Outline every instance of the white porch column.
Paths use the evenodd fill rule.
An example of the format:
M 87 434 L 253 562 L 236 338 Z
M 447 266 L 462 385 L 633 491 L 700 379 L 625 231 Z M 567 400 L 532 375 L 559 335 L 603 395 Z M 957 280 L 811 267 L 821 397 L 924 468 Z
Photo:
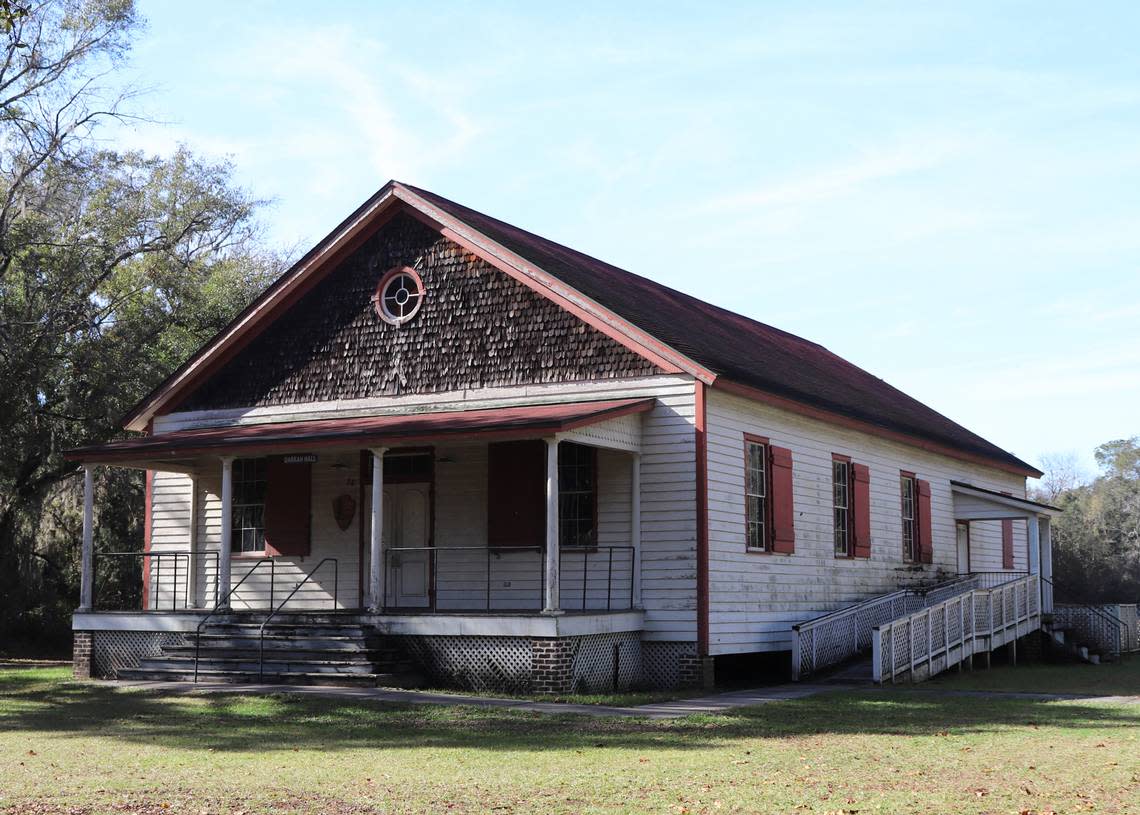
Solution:
M 188 541 L 189 563 L 187 578 L 187 592 L 188 596 L 187 607 L 192 608 L 199 608 L 204 606 L 204 600 L 200 603 L 198 598 L 200 586 L 198 571 L 199 562 L 198 539 L 198 527 L 197 523 L 199 502 L 198 491 L 198 478 L 197 474 L 190 474 L 190 480 L 191 488 L 189 510 Z
M 1027 518 L 1027 531 L 1028 551 L 1027 556 L 1028 572 L 1031 574 L 1040 574 L 1040 531 L 1039 520 L 1036 515 L 1032 515 Z
M 631 500 L 630 538 L 631 544 L 634 547 L 631 566 L 632 570 L 632 604 L 634 608 L 642 608 L 641 539 L 641 490 L 640 477 L 641 457 L 640 453 L 632 453 L 631 458 L 631 469 L 630 478 Z
M 1040 545 L 1041 577 L 1053 581 L 1051 546 L 1051 523 L 1050 518 L 1046 517 L 1041 520 L 1041 541 Z M 1042 613 L 1049 613 L 1053 612 L 1053 586 L 1042 584 Z
M 552 615 L 561 614 L 559 592 L 559 575 L 560 559 L 559 536 L 559 488 L 558 465 L 558 441 L 556 437 L 547 438 L 546 509 L 545 576 L 545 593 L 543 613 Z
M 368 601 L 370 610 L 378 614 L 384 607 L 385 599 L 384 595 L 385 587 L 383 540 L 383 459 L 387 448 L 376 448 L 372 451 L 372 480 L 371 503 L 369 583 Z
M 84 464 L 84 500 L 81 557 L 81 579 L 79 611 L 91 611 L 93 606 L 94 559 L 93 540 L 93 466 L 89 464 Z
M 221 461 L 222 465 L 220 539 L 217 574 L 218 591 L 218 607 L 228 609 L 230 605 L 232 537 L 232 498 L 233 476 L 233 457 L 223 457 Z
M 1030 515 L 1027 519 L 1028 561 L 1028 573 L 1040 575 L 1040 523 L 1037 515 Z M 1039 593 L 1040 608 L 1044 608 L 1045 585 L 1039 581 L 1038 593 Z

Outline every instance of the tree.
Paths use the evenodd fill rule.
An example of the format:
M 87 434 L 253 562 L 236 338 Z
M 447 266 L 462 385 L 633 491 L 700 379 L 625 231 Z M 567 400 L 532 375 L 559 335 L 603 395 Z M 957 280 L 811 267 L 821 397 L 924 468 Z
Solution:
M 1090 484 L 1077 486 L 1059 494 L 1054 502 L 1065 511 L 1054 523 L 1054 570 L 1060 598 L 1085 602 L 1140 602 L 1140 440 L 1135 438 L 1109 442 L 1097 448 L 1094 454 L 1102 473 Z
M 164 158 L 100 149 L 91 137 L 95 127 L 109 116 L 120 116 L 124 95 L 108 95 L 96 81 L 122 58 L 139 23 L 129 0 L 47 0 L 14 17 L 0 72 L 0 383 L 0 453 L 0 637 L 41 632 L 63 623 L 76 598 L 78 545 L 73 466 L 62 459 L 62 450 L 118 435 L 118 418 L 239 310 L 278 269 L 277 259 L 259 248 L 255 216 L 258 203 L 234 184 L 229 164 L 203 162 L 185 150 Z M 106 472 L 99 481 L 101 546 L 121 548 L 140 544 L 141 476 Z
M 1076 488 L 1086 481 L 1086 476 L 1080 465 L 1075 452 L 1046 454 L 1041 457 L 1041 464 L 1044 474 L 1035 487 L 1031 489 L 1031 497 L 1042 502 L 1051 503 L 1064 493 Z

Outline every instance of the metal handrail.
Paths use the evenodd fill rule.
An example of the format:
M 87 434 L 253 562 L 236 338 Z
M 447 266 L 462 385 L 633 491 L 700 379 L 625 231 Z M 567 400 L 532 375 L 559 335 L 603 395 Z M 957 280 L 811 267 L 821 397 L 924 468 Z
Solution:
M 226 591 L 222 599 L 222 606 L 215 602 L 215 606 L 210 611 L 197 625 L 195 637 L 195 653 L 193 682 L 196 683 L 198 679 L 201 635 L 202 629 L 210 619 L 222 609 L 229 610 L 229 601 L 234 594 L 265 561 L 273 562 L 274 558 L 263 558 L 255 561 L 254 564 L 240 580 Z
M 272 609 L 270 613 L 262 623 L 259 629 L 259 662 L 258 673 L 259 681 L 263 680 L 264 646 L 265 630 L 269 623 L 278 613 L 314 575 L 325 563 L 332 562 L 334 572 L 333 595 L 333 606 L 334 612 L 338 606 L 339 567 L 337 557 L 326 557 L 317 563 L 297 584 L 286 598 L 276 607 Z
M 218 553 L 213 551 L 192 552 L 188 551 L 144 551 L 140 552 L 97 552 L 97 558 L 110 557 L 137 557 L 143 560 L 142 568 L 147 570 L 146 558 L 154 558 L 157 562 L 158 566 L 151 582 L 153 598 L 151 610 L 157 611 L 161 610 L 160 604 L 162 577 L 161 559 L 174 559 L 174 570 L 173 579 L 174 589 L 171 593 L 170 610 L 177 611 L 178 581 L 179 571 L 178 564 L 179 560 L 185 558 L 186 562 L 186 578 L 185 595 L 183 609 L 193 609 L 193 599 L 191 595 L 192 582 L 189 577 L 195 567 L 194 560 L 199 557 L 214 558 L 216 565 Z M 98 594 L 96 593 L 93 601 L 96 606 Z M 215 606 L 217 588 L 215 584 Z
M 391 561 L 391 555 L 402 553 L 427 553 L 437 565 L 439 553 L 456 552 L 479 553 L 485 555 L 484 576 L 485 586 L 481 605 L 485 611 L 491 611 L 493 604 L 491 572 L 492 557 L 498 559 L 510 554 L 541 554 L 546 550 L 540 546 L 428 546 L 424 547 L 385 547 L 383 557 L 383 579 L 387 585 L 389 574 L 394 565 Z M 590 563 L 601 557 L 606 557 L 605 569 L 606 585 L 606 611 L 614 609 L 615 553 L 629 553 L 630 558 L 629 583 L 628 589 L 629 607 L 633 608 L 633 589 L 635 578 L 633 566 L 633 557 L 636 547 L 629 545 L 565 547 L 560 549 L 560 564 L 567 555 L 582 555 L 583 569 L 581 592 L 582 611 L 587 609 L 586 602 Z M 434 600 L 437 596 L 438 568 L 432 568 L 430 597 L 434 598 L 430 609 L 435 610 Z M 545 592 L 545 569 L 540 565 L 538 576 L 540 584 L 539 607 Z M 389 609 L 401 608 L 386 595 L 384 607 Z
M 1102 624 L 1111 627 L 1115 633 L 1111 639 L 1112 647 L 1111 652 L 1113 656 L 1119 656 L 1122 650 L 1121 636 L 1121 630 L 1125 625 L 1121 619 L 1111 612 L 1103 608 L 1094 605 L 1076 602 L 1070 603 L 1066 602 L 1062 604 L 1068 606 L 1075 606 L 1091 612 L 1101 618 Z M 1056 585 L 1050 578 L 1040 577 L 1041 581 L 1046 584 L 1056 593 Z
M 613 557 L 615 552 L 630 552 L 629 605 L 633 608 L 633 589 L 634 579 L 632 558 L 635 547 L 628 545 L 615 545 L 611 546 L 588 546 L 568 547 L 560 549 L 560 574 L 562 555 L 582 553 L 582 563 L 581 610 L 587 610 L 587 596 L 589 572 L 589 563 L 591 554 L 596 555 L 603 551 L 607 552 L 606 577 L 606 611 L 612 610 L 613 602 Z

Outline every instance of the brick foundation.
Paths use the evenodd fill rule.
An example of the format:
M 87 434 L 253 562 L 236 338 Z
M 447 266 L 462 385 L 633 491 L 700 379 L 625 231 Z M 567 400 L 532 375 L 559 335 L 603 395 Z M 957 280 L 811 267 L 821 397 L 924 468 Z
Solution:
M 92 664 L 93 632 L 85 631 L 75 631 L 73 642 L 73 676 L 77 679 L 92 679 Z
M 539 694 L 561 694 L 574 692 L 574 679 L 573 668 L 574 644 L 572 640 L 565 638 L 535 638 L 531 640 L 532 660 L 532 692 Z
M 683 654 L 678 658 L 679 666 L 679 686 L 683 688 L 703 687 L 705 680 L 705 660 L 693 653 L 691 654 Z M 711 675 L 711 657 L 708 670 Z

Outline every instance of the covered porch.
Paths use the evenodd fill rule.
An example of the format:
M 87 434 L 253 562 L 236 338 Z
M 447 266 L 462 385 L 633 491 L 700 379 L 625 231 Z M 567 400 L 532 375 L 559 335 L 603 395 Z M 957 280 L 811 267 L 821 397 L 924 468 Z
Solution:
M 400 629 L 461 633 L 460 617 L 484 617 L 477 627 L 484 636 L 493 617 L 627 614 L 640 606 L 640 483 L 641 415 L 654 405 L 649 398 L 415 414 L 304 420 L 176 430 L 71 452 L 85 471 L 81 601 L 77 616 L 89 620 L 109 614 L 184 615 L 272 612 L 366 615 Z M 101 465 L 146 470 L 146 552 L 95 552 L 94 472 Z M 109 597 L 103 588 L 114 569 L 139 569 L 142 589 L 136 598 Z M 426 616 L 438 618 L 431 624 L 396 623 Z
M 955 521 L 958 570 L 960 575 L 975 575 L 982 589 L 1003 584 L 1010 580 L 1014 562 L 1013 543 L 1011 527 L 1016 522 L 1024 522 L 1026 530 L 1026 573 L 1039 576 L 1039 588 L 1042 613 L 1047 614 L 1053 610 L 1052 553 L 1050 519 L 1061 512 L 1057 508 L 997 491 L 982 488 L 963 482 L 951 481 L 951 488 Z M 986 571 L 975 567 L 976 554 L 971 550 L 971 527 L 975 522 L 998 521 L 1003 523 L 1002 537 L 1003 553 L 1002 570 Z

